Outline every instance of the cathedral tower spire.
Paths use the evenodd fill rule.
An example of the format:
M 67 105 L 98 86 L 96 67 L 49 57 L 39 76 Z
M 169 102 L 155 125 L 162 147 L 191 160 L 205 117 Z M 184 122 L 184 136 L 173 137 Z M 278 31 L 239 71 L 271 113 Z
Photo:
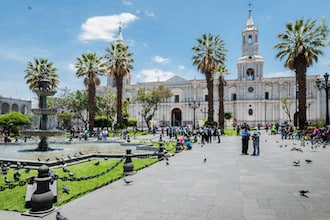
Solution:
M 254 23 L 252 16 L 251 4 L 249 4 L 248 17 L 245 27 L 242 32 L 242 37 L 241 56 L 237 64 L 238 72 L 238 80 L 255 80 L 263 78 L 263 63 L 264 63 L 263 59 L 259 54 L 258 31 Z

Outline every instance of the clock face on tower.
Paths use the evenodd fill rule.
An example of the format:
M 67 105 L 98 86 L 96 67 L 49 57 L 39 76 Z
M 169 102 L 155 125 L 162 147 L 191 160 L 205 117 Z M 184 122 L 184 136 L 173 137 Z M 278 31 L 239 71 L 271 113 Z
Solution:
M 254 88 L 253 87 L 249 87 L 248 89 L 248 93 L 249 91 L 250 93 L 254 91 Z

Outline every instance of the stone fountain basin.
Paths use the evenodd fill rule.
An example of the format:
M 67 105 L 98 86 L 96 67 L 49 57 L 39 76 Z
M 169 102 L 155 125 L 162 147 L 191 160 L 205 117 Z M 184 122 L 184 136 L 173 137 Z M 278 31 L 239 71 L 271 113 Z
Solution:
M 21 131 L 21 135 L 24 136 L 40 136 L 47 137 L 60 136 L 65 134 L 65 131 L 57 130 L 24 130 L 26 131 Z

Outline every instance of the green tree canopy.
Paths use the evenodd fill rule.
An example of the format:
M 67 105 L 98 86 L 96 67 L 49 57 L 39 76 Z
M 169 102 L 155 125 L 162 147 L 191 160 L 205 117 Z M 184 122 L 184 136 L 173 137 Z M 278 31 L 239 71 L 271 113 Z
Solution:
M 150 122 L 154 116 L 156 111 L 158 110 L 158 105 L 165 99 L 173 96 L 173 94 L 171 90 L 167 87 L 166 87 L 162 84 L 160 85 L 149 92 L 146 91 L 145 88 L 140 88 L 137 93 L 137 96 L 134 98 L 138 101 L 142 103 L 142 116 L 148 127 L 150 130 Z
M 298 124 L 301 129 L 304 128 L 306 120 L 306 74 L 307 68 L 311 66 L 313 63 L 318 61 L 318 56 L 325 54 L 320 48 L 329 44 L 327 36 L 328 34 L 327 26 L 324 18 L 319 26 L 317 26 L 317 20 L 306 19 L 302 18 L 293 22 L 287 22 L 285 32 L 278 34 L 278 38 L 282 41 L 275 45 L 275 49 L 279 51 L 275 56 L 281 60 L 285 59 L 284 65 L 285 67 L 295 71 L 298 91 Z
M 192 47 L 192 49 L 195 54 L 192 58 L 193 60 L 193 65 L 196 65 L 198 70 L 205 75 L 206 79 L 207 86 L 208 92 L 208 121 L 213 122 L 214 120 L 214 104 L 213 87 L 214 75 L 215 71 L 219 66 L 224 65 L 225 60 L 227 59 L 225 54 L 226 50 L 224 42 L 219 35 L 214 36 L 211 34 L 203 34 L 201 38 L 197 38 L 197 45 Z
M 94 53 L 85 53 L 87 54 L 82 54 L 81 57 L 78 57 L 75 66 L 77 70 L 76 75 L 78 78 L 83 77 L 83 82 L 87 89 L 88 97 L 89 129 L 91 131 L 93 131 L 94 123 L 95 101 L 96 91 L 96 86 L 100 85 L 100 81 L 99 76 L 104 75 L 105 75 L 106 71 L 106 67 L 105 69 L 106 63 L 102 62 L 103 57 L 99 57 Z

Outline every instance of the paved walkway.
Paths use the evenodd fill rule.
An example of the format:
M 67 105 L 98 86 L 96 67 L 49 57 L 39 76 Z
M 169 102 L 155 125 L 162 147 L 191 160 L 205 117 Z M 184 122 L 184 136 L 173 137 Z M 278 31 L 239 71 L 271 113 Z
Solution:
M 219 219 L 223 220 L 230 219 L 290 220 L 295 219 L 303 220 L 330 219 L 330 146 L 323 148 L 312 149 L 310 144 L 300 148 L 305 152 L 291 151 L 292 147 L 300 147 L 300 142 L 291 140 L 281 140 L 279 135 L 271 135 L 262 131 L 261 144 L 261 155 L 257 157 L 240 155 L 240 146 L 241 142 L 239 137 L 222 137 L 220 144 L 215 143 L 203 145 L 195 144 L 192 151 L 185 151 L 169 159 L 169 165 L 162 161 L 140 171 L 136 174 L 127 178 L 135 182 L 127 186 L 122 179 L 60 207 L 59 211 L 71 220 L 136 219 L 146 220 L 163 219 L 175 219 L 179 220 L 190 219 Z M 0 219 L 10 220 L 33 219 L 37 218 L 22 216 L 18 213 L 1 211 Z M 55 212 L 41 219 L 50 220 L 55 220 Z M 308 198 L 300 195 L 299 190 L 308 190 Z M 293 166 L 293 161 L 300 160 L 300 166 Z M 314 160 L 309 164 L 305 163 L 305 159 Z M 251 154 L 251 145 L 248 150 Z M 206 164 L 202 161 L 207 158 Z

